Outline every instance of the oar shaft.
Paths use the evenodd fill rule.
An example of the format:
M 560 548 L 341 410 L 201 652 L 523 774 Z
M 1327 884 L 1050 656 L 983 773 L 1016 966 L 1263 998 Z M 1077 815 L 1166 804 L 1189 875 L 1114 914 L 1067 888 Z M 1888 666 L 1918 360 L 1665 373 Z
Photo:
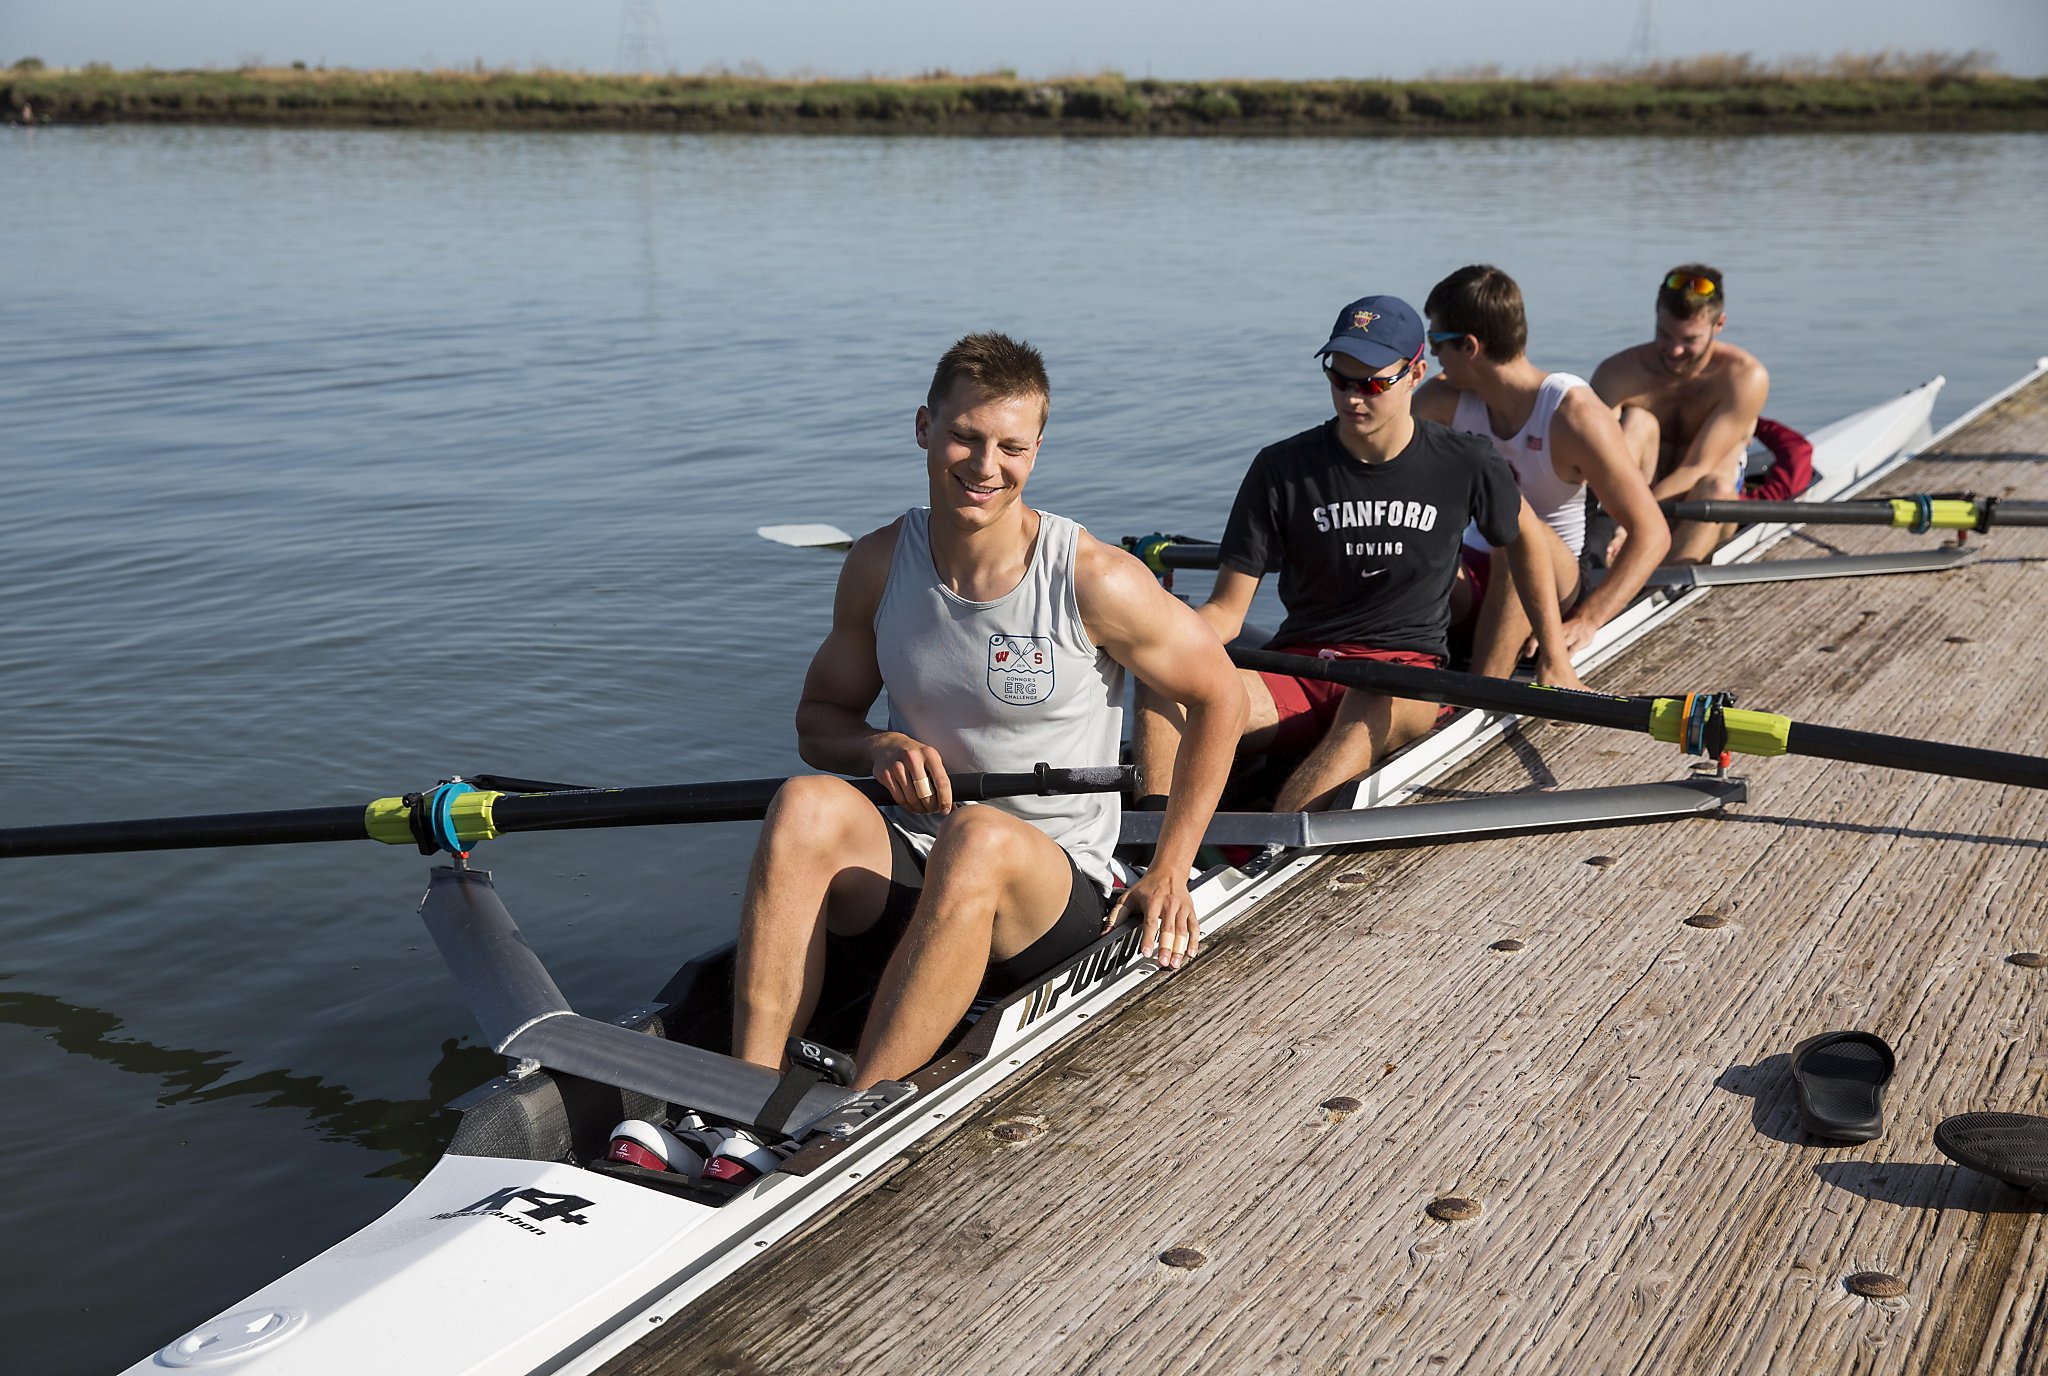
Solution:
M 1388 695 L 1593 726 L 1645 732 L 1674 743 L 1684 731 L 1683 699 L 1629 698 L 1534 686 L 1474 675 L 1359 659 L 1321 660 L 1266 651 L 1231 648 L 1231 657 L 1241 667 L 1325 680 Z M 2048 758 L 1796 722 L 1775 714 L 1730 708 L 1722 713 L 1730 750 L 1751 755 L 1794 754 L 2037 788 L 2048 788 Z
M 1668 519 L 1743 524 L 1784 522 L 1801 524 L 1871 525 L 1903 529 L 1974 530 L 1981 526 L 2048 526 L 2048 503 L 2001 500 L 1992 505 L 1988 522 L 1983 519 L 1986 500 L 1936 497 L 1923 502 L 1918 498 L 1893 498 L 1824 502 L 1728 500 L 1671 500 L 1660 504 Z
M 344 841 L 374 839 L 405 844 L 411 841 L 410 807 L 401 799 L 386 797 L 368 805 L 189 816 L 0 829 L 0 858 Z M 457 833 L 466 841 L 512 832 L 759 819 L 785 780 L 772 778 L 682 785 L 537 794 L 468 793 L 455 801 Z M 950 778 L 956 802 L 1041 794 L 1124 791 L 1131 786 L 1133 770 L 1120 766 L 1066 769 L 1042 766 L 1031 772 L 959 774 Z M 847 782 L 880 804 L 891 800 L 874 779 L 852 779 Z
M 104 822 L 73 823 L 0 830 L 0 858 L 324 842 L 368 839 L 363 806 L 339 806 L 285 811 L 231 813 Z
M 2034 788 L 2048 788 L 2048 759 L 2012 753 L 1805 723 L 1794 721 L 1787 732 L 1787 753 Z
M 1229 654 L 1240 667 L 1328 681 L 1394 696 L 1622 730 L 1649 731 L 1652 713 L 1651 700 L 1534 686 L 1485 676 L 1362 659 L 1314 659 L 1268 651 L 1232 647 Z
M 493 820 L 499 833 L 760 819 L 785 779 L 770 778 L 695 784 L 502 796 L 493 803 Z M 1114 792 L 1123 790 L 1133 776 L 1129 768 L 1115 766 L 1098 768 L 1050 769 L 1039 772 L 958 774 L 950 777 L 954 800 L 963 802 L 1048 793 Z M 894 802 L 884 787 L 872 778 L 846 779 L 847 783 L 881 806 Z

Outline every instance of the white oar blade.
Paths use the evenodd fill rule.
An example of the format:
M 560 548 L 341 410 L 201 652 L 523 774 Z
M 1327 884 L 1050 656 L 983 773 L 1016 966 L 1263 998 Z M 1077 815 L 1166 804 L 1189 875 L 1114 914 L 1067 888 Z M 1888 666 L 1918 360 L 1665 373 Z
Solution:
M 797 548 L 849 549 L 853 541 L 853 537 L 837 527 L 826 524 L 788 524 L 758 527 L 757 534 L 768 540 Z

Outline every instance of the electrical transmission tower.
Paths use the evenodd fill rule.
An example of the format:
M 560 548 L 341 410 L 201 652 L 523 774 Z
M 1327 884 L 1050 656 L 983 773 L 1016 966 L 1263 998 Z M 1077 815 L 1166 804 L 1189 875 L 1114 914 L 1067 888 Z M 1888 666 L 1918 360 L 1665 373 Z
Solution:
M 1642 0 L 1629 45 L 1626 61 L 1628 67 L 1639 70 L 1647 67 L 1656 60 L 1656 50 L 1654 20 L 1654 0 Z
M 649 73 L 665 71 L 669 65 L 659 12 L 655 0 L 622 0 L 617 63 L 619 70 L 626 73 Z

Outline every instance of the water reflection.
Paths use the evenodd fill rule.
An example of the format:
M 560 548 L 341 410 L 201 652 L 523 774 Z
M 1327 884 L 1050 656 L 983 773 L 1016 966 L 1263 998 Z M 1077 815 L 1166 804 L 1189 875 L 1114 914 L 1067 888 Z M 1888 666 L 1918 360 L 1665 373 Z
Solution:
M 367 1173 L 367 1177 L 417 1182 L 442 1154 L 461 1117 L 444 1105 L 504 1070 L 506 1059 L 489 1049 L 453 1037 L 442 1042 L 440 1057 L 427 1072 L 428 1096 L 413 1100 L 363 1098 L 318 1076 L 273 1069 L 229 1079 L 241 1063 L 226 1052 L 164 1047 L 119 1035 L 123 1022 L 110 1013 L 33 992 L 0 989 L 0 1021 L 43 1032 L 60 1048 L 127 1072 L 159 1078 L 165 1087 L 156 1100 L 162 1106 L 242 1100 L 257 1108 L 300 1111 L 315 1125 L 324 1141 L 354 1145 L 394 1159 Z

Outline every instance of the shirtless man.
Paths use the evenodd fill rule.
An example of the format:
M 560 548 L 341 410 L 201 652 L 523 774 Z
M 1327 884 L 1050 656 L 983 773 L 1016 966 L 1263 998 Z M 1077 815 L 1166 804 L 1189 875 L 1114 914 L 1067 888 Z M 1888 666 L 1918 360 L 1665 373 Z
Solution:
M 1278 567 L 1286 618 L 1269 648 L 1291 653 L 1442 666 L 1463 531 L 1476 521 L 1484 540 L 1506 548 L 1527 613 L 1537 632 L 1543 681 L 1580 688 L 1564 644 L 1552 569 L 1540 542 L 1544 529 L 1492 447 L 1411 414 L 1413 396 L 1426 371 L 1424 324 L 1410 305 L 1392 296 L 1373 296 L 1344 306 L 1320 355 L 1330 388 L 1335 417 L 1259 452 L 1243 481 L 1226 527 L 1214 589 L 1198 613 L 1223 643 L 1237 637 L 1262 576 Z M 1280 812 L 1324 807 L 1336 791 L 1394 750 L 1434 728 L 1437 705 L 1278 674 L 1238 671 L 1247 713 L 1245 752 L 1306 753 L 1274 801 Z M 1184 726 L 1180 712 L 1154 695 L 1141 694 L 1134 751 L 1150 792 L 1170 793 Z
M 879 986 L 857 1053 L 856 1088 L 906 1076 L 930 1060 L 978 994 L 1006 995 L 1086 946 L 1121 916 L 1142 924 L 1142 949 L 1175 968 L 1197 953 L 1197 928 L 1187 877 L 1230 766 L 1245 707 L 1231 664 L 1213 633 L 1128 554 L 1023 501 L 1049 410 L 1049 388 L 1038 352 L 999 334 L 966 336 L 941 358 L 914 430 L 925 460 L 930 502 L 854 543 L 839 580 L 830 632 L 812 659 L 796 716 L 800 753 L 813 767 L 881 780 L 896 803 L 883 811 L 831 774 L 792 778 L 778 793 L 757 846 L 744 901 L 735 987 L 734 1055 L 766 1067 L 782 1066 L 786 1041 L 810 1021 L 828 962 L 876 972 Z M 1126 669 L 1183 713 L 1189 725 L 1174 763 L 1181 781 L 1168 808 L 1154 865 L 1126 889 L 1114 890 L 1111 852 L 1119 837 L 1120 802 L 1113 794 L 1033 797 L 954 807 L 949 771 L 1028 770 L 1037 760 L 1082 767 L 1118 763 Z M 870 726 L 866 713 L 887 689 L 888 728 Z
M 1414 415 L 1490 440 L 1510 468 L 1525 499 L 1543 522 L 1542 544 L 1551 566 L 1562 612 L 1564 645 L 1574 654 L 1640 590 L 1670 546 L 1669 530 L 1612 414 L 1581 378 L 1536 367 L 1526 355 L 1527 326 L 1522 294 L 1511 277 L 1491 265 L 1463 267 L 1435 285 L 1426 301 L 1430 344 L 1442 373 L 1415 393 Z M 1460 579 L 1479 584 L 1472 671 L 1501 678 L 1511 673 L 1530 636 L 1530 625 L 1505 569 L 1495 570 L 1470 531 Z M 1580 598 L 1588 487 L 1629 537 L 1613 570 L 1597 588 Z
M 1615 409 L 1631 451 L 1658 499 L 1732 499 L 1740 497 L 1746 452 L 1769 392 L 1769 373 L 1751 353 L 1719 339 L 1726 322 L 1723 274 L 1703 264 L 1684 264 L 1665 275 L 1657 291 L 1655 339 L 1608 357 L 1594 372 L 1591 384 L 1601 400 Z M 1674 562 L 1702 562 L 1734 532 L 1730 525 L 1683 522 L 1673 532 L 1671 555 Z

